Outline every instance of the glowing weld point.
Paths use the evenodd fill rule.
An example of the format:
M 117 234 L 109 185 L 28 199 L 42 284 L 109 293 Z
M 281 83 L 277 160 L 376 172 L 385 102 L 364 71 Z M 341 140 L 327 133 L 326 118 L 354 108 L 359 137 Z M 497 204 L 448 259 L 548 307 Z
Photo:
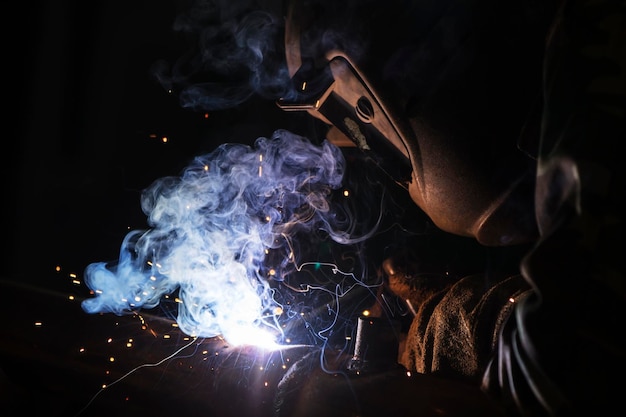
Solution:
M 276 350 L 282 347 L 275 341 L 275 337 L 272 333 L 260 328 L 241 326 L 243 327 L 229 329 L 226 340 L 230 345 L 237 346 L 254 346 L 261 349 L 270 350 Z

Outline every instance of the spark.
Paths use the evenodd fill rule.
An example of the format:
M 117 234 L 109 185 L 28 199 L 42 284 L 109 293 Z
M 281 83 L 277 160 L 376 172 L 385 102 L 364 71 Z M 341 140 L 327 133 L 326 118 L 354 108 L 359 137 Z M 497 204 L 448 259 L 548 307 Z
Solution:
M 108 389 L 125 379 L 132 374 L 143 368 L 152 367 L 158 367 L 166 361 L 173 358 L 181 352 L 186 349 L 194 343 L 198 338 L 193 338 L 190 342 L 176 350 L 176 351 L 155 363 L 148 363 L 140 365 L 132 369 L 122 376 L 116 380 L 109 384 L 102 384 L 101 389 L 97 392 L 92 397 L 84 407 L 75 415 L 76 417 L 82 414 L 104 390 Z M 111 361 L 115 360 L 111 356 Z

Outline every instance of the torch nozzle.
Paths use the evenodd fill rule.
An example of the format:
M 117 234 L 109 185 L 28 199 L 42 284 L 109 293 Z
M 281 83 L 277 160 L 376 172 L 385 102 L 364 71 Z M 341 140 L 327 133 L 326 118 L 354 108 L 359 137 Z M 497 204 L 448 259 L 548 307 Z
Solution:
M 348 369 L 355 372 L 373 372 L 387 370 L 391 368 L 399 366 L 397 361 L 399 345 L 400 324 L 398 321 L 382 317 L 369 317 L 361 316 L 358 319 L 354 349 L 352 358 L 349 363 Z

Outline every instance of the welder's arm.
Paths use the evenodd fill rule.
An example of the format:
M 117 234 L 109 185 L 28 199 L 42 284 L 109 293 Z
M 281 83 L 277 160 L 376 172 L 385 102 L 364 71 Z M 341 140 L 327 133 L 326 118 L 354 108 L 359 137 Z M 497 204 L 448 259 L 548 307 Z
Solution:
M 299 363 L 293 365 L 288 373 L 283 377 L 275 398 L 276 417 L 316 417 L 320 416 L 335 417 L 361 416 L 373 417 L 386 416 L 390 417 L 471 416 L 497 417 L 505 414 L 475 385 L 429 375 L 408 372 L 400 366 L 384 371 L 358 374 L 345 372 L 348 358 L 338 354 L 329 354 L 325 357 L 327 369 L 321 369 L 319 354 L 303 357 Z
M 447 416 L 462 417 L 466 416 L 503 417 L 501 411 L 477 385 L 407 371 L 396 363 L 390 363 L 376 371 L 356 372 L 349 367 L 353 357 L 344 352 L 308 346 L 295 346 L 284 350 L 263 352 L 253 347 L 223 347 L 214 359 L 210 376 L 212 388 L 199 401 L 215 415 L 222 417 L 256 416 L 263 417 L 380 417 L 433 417 Z

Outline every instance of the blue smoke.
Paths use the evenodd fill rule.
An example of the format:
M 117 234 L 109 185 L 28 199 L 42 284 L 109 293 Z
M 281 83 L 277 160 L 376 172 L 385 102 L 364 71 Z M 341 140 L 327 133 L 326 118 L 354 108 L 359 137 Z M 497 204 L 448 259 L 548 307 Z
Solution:
M 189 45 L 189 50 L 173 62 L 165 59 L 154 62 L 151 71 L 154 78 L 167 91 L 176 94 L 182 107 L 197 111 L 210 111 L 234 108 L 256 95 L 271 100 L 283 99 L 287 101 L 299 99 L 301 84 L 295 85 L 290 75 L 286 57 L 293 52 L 285 49 L 285 32 L 286 28 L 285 5 L 282 0 L 265 0 L 260 2 L 253 0 L 193 0 L 189 8 L 178 15 L 173 25 L 173 30 L 184 37 Z M 315 19 L 315 24 L 310 27 L 302 27 L 300 53 L 304 68 L 315 63 L 315 68 L 328 51 L 343 51 L 357 61 L 365 55 L 366 38 L 358 32 L 368 29 L 358 28 L 347 16 L 355 16 L 362 12 L 362 4 L 357 1 L 314 1 L 302 7 L 316 11 L 308 18 Z M 306 76 L 310 94 L 324 92 L 326 83 L 325 74 L 319 67 L 314 72 L 311 67 Z M 310 91 L 316 83 L 324 85 L 324 90 Z
M 271 99 L 289 96 L 294 93 L 285 60 L 284 43 L 284 18 L 275 9 L 281 9 L 281 2 L 273 0 L 268 3 L 276 3 L 262 8 L 253 1 L 240 1 L 234 2 L 222 0 L 213 1 L 195 0 L 188 11 L 178 16 L 173 26 L 174 31 L 186 35 L 192 46 L 190 51 L 172 64 L 165 60 L 154 62 L 152 69 L 153 76 L 164 88 L 177 94 L 182 107 L 195 110 L 210 111 L 232 108 L 246 101 L 256 94 Z
M 284 310 L 275 297 L 271 282 L 280 282 L 297 261 L 290 240 L 297 233 L 322 230 L 337 242 L 348 242 L 348 236 L 341 232 L 329 203 L 330 193 L 341 186 L 346 163 L 339 148 L 325 141 L 318 147 L 306 139 L 284 130 L 277 130 L 271 138 L 258 138 L 253 147 L 241 144 L 223 144 L 207 155 L 195 158 L 179 177 L 166 177 L 156 181 L 142 193 L 141 205 L 150 226 L 149 230 L 129 232 L 121 246 L 119 260 L 114 264 L 103 262 L 87 265 L 84 281 L 96 296 L 83 301 L 82 306 L 87 313 L 108 312 L 120 315 L 140 309 L 157 307 L 163 296 L 178 292 L 177 324 L 185 334 L 203 337 L 223 336 L 231 344 L 274 342 L 279 339 L 280 331 L 277 318 Z M 269 254 L 282 260 L 273 268 L 268 268 L 264 263 Z

